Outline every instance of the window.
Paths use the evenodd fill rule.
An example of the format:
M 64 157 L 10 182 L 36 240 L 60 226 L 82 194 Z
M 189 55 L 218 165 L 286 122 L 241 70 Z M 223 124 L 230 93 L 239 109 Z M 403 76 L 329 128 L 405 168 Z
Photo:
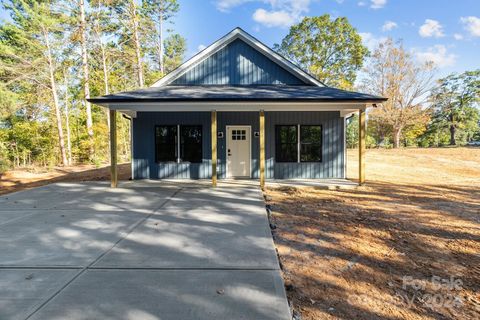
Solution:
M 322 161 L 322 151 L 321 153 L 322 145 L 322 127 L 319 125 L 307 125 L 303 126 L 300 126 L 300 162 L 318 162 Z
M 195 163 L 202 162 L 202 126 L 198 125 L 189 125 L 185 126 L 175 125 L 169 125 L 165 126 L 155 126 L 155 146 L 156 162 L 178 162 L 183 161 Z
M 177 141 L 177 126 L 173 126 L 155 126 L 155 143 L 156 151 L 155 149 L 156 157 L 156 161 L 158 162 L 177 161 L 177 153 L 176 149 Z
M 194 163 L 198 163 L 202 162 L 202 126 L 195 125 L 197 126 L 181 126 L 180 128 L 181 134 L 180 157 L 182 161 L 186 161 Z
M 322 125 L 276 125 L 276 146 L 276 162 L 322 162 Z
M 246 130 L 232 130 L 232 140 L 246 140 Z
M 297 125 L 276 125 L 276 162 L 297 162 L 298 158 L 298 149 L 297 145 L 298 141 Z

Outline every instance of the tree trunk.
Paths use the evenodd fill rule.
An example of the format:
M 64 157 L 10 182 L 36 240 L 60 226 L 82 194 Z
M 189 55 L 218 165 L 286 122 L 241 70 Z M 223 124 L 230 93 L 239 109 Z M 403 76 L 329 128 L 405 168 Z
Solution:
M 131 16 L 133 28 L 133 34 L 135 50 L 137 66 L 137 70 L 138 84 L 141 89 L 144 85 L 144 80 L 142 60 L 141 50 L 141 46 L 139 36 L 138 13 L 137 15 L 136 3 L 132 0 L 131 0 L 130 4 L 131 8 Z
M 455 146 L 456 144 L 456 136 L 455 138 L 456 130 L 456 126 L 452 124 L 449 129 L 450 133 L 450 145 Z
M 65 114 L 66 120 L 65 125 L 66 123 L 67 143 L 68 163 L 70 166 L 72 163 L 72 159 L 71 138 L 71 132 L 69 122 L 69 116 L 68 95 L 68 85 L 67 74 L 65 71 Z
M 160 8 L 159 20 L 159 54 L 160 70 L 163 76 L 165 71 L 164 68 L 164 56 L 163 37 L 163 8 Z
M 393 147 L 395 148 L 399 148 L 400 146 L 400 141 L 401 137 L 402 129 L 401 127 L 395 128 L 394 126 L 393 131 L 393 135 L 394 143 Z
M 101 50 L 102 61 L 102 65 L 104 81 L 104 87 L 105 95 L 109 95 L 109 88 L 108 73 L 108 69 L 106 55 L 105 49 L 102 41 L 99 34 L 99 39 Z M 105 109 L 108 129 L 109 127 L 110 129 L 110 124 L 109 109 Z
M 45 30 L 44 32 L 45 43 L 47 48 L 47 58 L 49 70 L 50 84 L 51 91 L 53 98 L 55 112 L 59 139 L 59 144 L 62 160 L 63 165 L 68 165 L 68 162 L 66 154 L 63 133 L 62 122 L 59 104 L 59 101 L 57 93 L 56 84 L 54 73 L 53 59 L 52 58 L 50 45 L 48 35 Z
M 87 48 L 86 29 L 85 7 L 84 0 L 79 0 L 80 17 L 81 45 L 82 62 L 83 76 L 83 82 L 84 93 L 86 112 L 86 120 L 87 132 L 90 140 L 89 143 L 89 153 L 90 161 L 94 156 L 94 144 L 93 140 L 94 136 L 92 115 L 90 102 L 86 100 L 90 98 L 89 79 L 88 56 Z

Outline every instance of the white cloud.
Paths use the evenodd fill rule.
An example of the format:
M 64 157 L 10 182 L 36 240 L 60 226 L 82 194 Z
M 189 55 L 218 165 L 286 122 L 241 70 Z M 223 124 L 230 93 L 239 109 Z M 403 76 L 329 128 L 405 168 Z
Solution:
M 366 2 L 362 1 L 360 1 L 356 4 L 358 4 L 358 6 L 366 6 L 367 5 Z
M 433 37 L 437 38 L 442 37 L 444 36 L 443 29 L 442 25 L 437 21 L 432 19 L 426 19 L 424 24 L 419 28 L 419 35 L 422 37 Z
M 216 0 L 216 6 L 219 11 L 227 12 L 236 7 L 249 2 L 254 2 L 269 6 L 266 8 L 257 8 L 252 15 L 252 17 L 256 22 L 269 27 L 288 27 L 303 18 L 304 14 L 309 11 L 309 7 L 312 0 Z M 344 0 L 336 0 L 340 3 Z
M 416 54 L 417 59 L 421 62 L 433 62 L 437 66 L 441 68 L 451 66 L 453 66 L 456 62 L 457 55 L 447 53 L 447 48 L 443 45 L 436 45 L 429 48 L 425 51 L 417 51 Z
M 378 9 L 382 8 L 386 5 L 387 1 L 388 0 L 371 0 L 371 5 L 369 6 L 373 9 Z
M 473 36 L 478 37 L 480 37 L 480 18 L 479 18 L 475 16 L 470 16 L 468 17 L 463 17 L 459 20 L 464 24 L 466 30 Z
M 453 36 L 455 40 L 461 40 L 463 39 L 463 35 L 458 33 L 455 33 Z
M 371 51 L 375 50 L 378 45 L 383 42 L 387 40 L 387 38 L 385 37 L 375 37 L 373 34 L 369 33 L 364 33 L 360 32 L 359 35 L 361 36 L 363 45 L 365 46 Z
M 197 48 L 198 52 L 199 52 L 205 49 L 206 47 L 206 45 L 202 44 L 200 44 Z
M 296 22 L 296 18 L 291 14 L 283 10 L 277 11 L 268 11 L 264 9 L 257 9 L 252 16 L 254 21 L 255 21 L 268 27 L 288 27 Z
M 216 6 L 218 10 L 223 12 L 227 12 L 231 9 L 238 6 L 248 2 L 255 1 L 253 0 L 217 0 L 216 2 Z
M 386 21 L 382 27 L 382 31 L 387 32 L 385 31 L 389 31 L 398 27 L 398 24 L 392 21 Z

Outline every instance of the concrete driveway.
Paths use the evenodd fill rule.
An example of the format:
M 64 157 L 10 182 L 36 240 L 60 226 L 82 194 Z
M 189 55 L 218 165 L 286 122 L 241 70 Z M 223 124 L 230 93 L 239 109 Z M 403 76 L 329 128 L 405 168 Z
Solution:
M 116 189 L 109 189 L 106 183 L 59 183 L 0 197 L 0 319 L 153 319 L 291 319 L 260 189 L 254 186 L 226 186 L 215 189 L 197 184 L 181 184 L 154 182 L 126 182 Z

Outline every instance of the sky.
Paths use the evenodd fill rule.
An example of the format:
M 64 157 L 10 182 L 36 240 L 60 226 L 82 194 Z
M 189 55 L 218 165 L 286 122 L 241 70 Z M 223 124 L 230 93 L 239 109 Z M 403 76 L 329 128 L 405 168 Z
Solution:
M 346 16 L 362 37 L 365 45 L 371 49 L 382 40 L 391 37 L 395 40 L 402 39 L 406 48 L 419 61 L 430 60 L 436 62 L 439 77 L 454 72 L 460 72 L 480 68 L 480 0 L 179 0 L 180 10 L 174 18 L 174 25 L 166 26 L 179 33 L 187 39 L 188 50 L 186 59 L 190 57 L 236 27 L 241 27 L 269 46 L 280 42 L 287 33 L 290 26 L 300 21 L 302 17 L 329 14 L 333 17 Z M 0 18 L 7 18 L 5 13 L 0 8 Z
M 480 0 L 180 0 L 180 10 L 175 19 L 174 29 L 187 39 L 188 48 L 187 57 L 191 56 L 210 44 L 237 26 L 242 28 L 269 46 L 280 42 L 287 33 L 290 26 L 298 22 L 305 16 L 314 16 L 329 14 L 333 17 L 346 17 L 361 35 L 365 45 L 371 49 L 382 40 L 390 37 L 396 40 L 401 39 L 409 52 L 419 61 L 434 61 L 437 65 L 439 77 L 454 72 L 461 72 L 480 68 Z

